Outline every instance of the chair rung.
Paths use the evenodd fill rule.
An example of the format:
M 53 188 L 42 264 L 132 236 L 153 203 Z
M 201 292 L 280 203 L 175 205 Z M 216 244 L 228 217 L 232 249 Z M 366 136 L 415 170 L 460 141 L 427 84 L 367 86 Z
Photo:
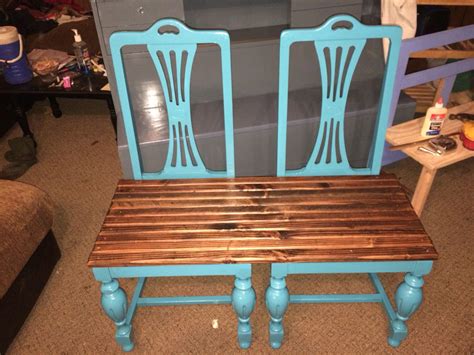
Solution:
M 208 304 L 231 304 L 231 296 L 183 296 L 181 297 L 142 297 L 138 299 L 137 304 L 139 306 L 155 306 L 178 305 L 185 305 Z
M 310 295 L 290 295 L 290 303 L 350 303 L 355 302 L 359 303 L 372 302 L 382 302 L 382 295 L 378 294 L 332 294 Z

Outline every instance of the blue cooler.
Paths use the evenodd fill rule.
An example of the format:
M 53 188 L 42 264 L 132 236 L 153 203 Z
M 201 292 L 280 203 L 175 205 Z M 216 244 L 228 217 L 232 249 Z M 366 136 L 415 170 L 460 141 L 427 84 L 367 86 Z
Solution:
M 0 26 L 0 66 L 2 67 L 4 76 L 6 82 L 13 85 L 26 83 L 32 79 L 33 75 L 28 63 L 26 56 L 23 50 L 23 45 L 21 35 L 18 34 L 16 27 L 10 26 Z

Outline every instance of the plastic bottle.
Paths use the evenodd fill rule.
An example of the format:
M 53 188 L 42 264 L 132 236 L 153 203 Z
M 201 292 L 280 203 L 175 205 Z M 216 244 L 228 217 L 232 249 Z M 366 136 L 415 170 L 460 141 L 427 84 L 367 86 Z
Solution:
M 88 73 L 90 68 L 90 58 L 86 42 L 83 41 L 80 34 L 79 34 L 77 29 L 71 29 L 74 33 L 74 41 L 73 45 L 74 49 L 74 53 L 76 57 L 77 64 L 79 71 L 84 73 Z
M 443 100 L 441 97 L 437 100 L 436 104 L 428 109 L 425 117 L 421 131 L 421 135 L 426 137 L 439 135 L 441 130 L 442 125 L 447 115 L 447 108 L 443 107 Z

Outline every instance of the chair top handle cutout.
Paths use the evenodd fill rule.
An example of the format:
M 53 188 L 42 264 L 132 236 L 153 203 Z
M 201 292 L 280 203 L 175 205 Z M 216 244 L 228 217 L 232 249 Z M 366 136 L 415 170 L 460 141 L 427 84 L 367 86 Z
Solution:
M 363 26 L 363 24 L 358 20 L 354 17 L 351 15 L 334 15 L 327 19 L 325 23 L 320 26 L 321 30 L 323 28 L 328 29 L 330 28 L 331 30 L 346 29 L 350 30 L 355 29 L 359 26 Z
M 178 20 L 173 18 L 163 18 L 154 23 L 149 29 L 156 32 L 160 35 L 177 34 L 189 32 L 193 32 L 193 29 L 189 28 L 185 24 Z
M 161 35 L 178 35 L 180 32 L 179 28 L 173 25 L 162 25 L 158 30 L 158 34 Z
M 343 20 L 344 21 L 339 21 L 335 23 L 331 26 L 331 29 L 335 31 L 338 30 L 352 30 L 353 28 L 353 23 L 349 21 Z

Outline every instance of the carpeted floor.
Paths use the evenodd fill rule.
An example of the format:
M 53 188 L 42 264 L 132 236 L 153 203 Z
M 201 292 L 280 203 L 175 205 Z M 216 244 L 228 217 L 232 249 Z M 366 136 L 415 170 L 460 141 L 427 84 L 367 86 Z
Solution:
M 120 170 L 112 128 L 104 102 L 64 99 L 61 103 L 64 114 L 60 119 L 54 119 L 45 103 L 37 103 L 29 115 L 32 128 L 37 138 L 39 162 L 20 179 L 46 190 L 55 202 L 54 230 L 62 251 L 62 257 L 35 307 L 10 349 L 10 354 L 69 354 L 82 353 L 103 354 L 120 352 L 113 338 L 114 325 L 101 311 L 99 304 L 99 286 L 86 266 L 87 258 L 108 207 Z M 440 255 L 431 274 L 425 278 L 425 299 L 421 308 L 408 323 L 410 335 L 397 351 L 387 345 L 387 321 L 381 306 L 373 304 L 345 304 L 291 305 L 285 319 L 285 341 L 279 353 L 465 353 L 474 353 L 474 326 L 473 322 L 474 230 L 473 213 L 474 159 L 440 170 L 434 184 L 422 220 Z M 230 305 L 140 308 L 134 320 L 135 353 L 192 353 L 207 354 L 240 352 L 236 340 L 236 320 Z M 148 283 L 144 294 L 160 295 L 230 293 L 232 278 L 217 277 L 213 278 L 174 278 L 155 280 Z M 372 292 L 366 275 L 345 277 L 346 276 L 290 276 L 289 287 L 292 292 Z M 249 353 L 271 353 L 267 333 L 268 317 L 265 310 L 264 293 L 268 280 L 269 267 L 258 265 L 254 268 L 253 283 L 257 293 L 257 306 L 252 316 L 254 340 Z M 407 159 L 386 169 L 397 174 L 408 188 L 414 189 L 420 169 L 413 161 Z M 403 275 L 381 275 L 382 280 L 392 296 Z M 0 155 L 7 150 L 7 139 L 20 135 L 20 129 L 14 128 L 0 140 Z M 121 283 L 130 294 L 134 280 Z M 211 324 L 215 318 L 220 326 L 214 330 Z

